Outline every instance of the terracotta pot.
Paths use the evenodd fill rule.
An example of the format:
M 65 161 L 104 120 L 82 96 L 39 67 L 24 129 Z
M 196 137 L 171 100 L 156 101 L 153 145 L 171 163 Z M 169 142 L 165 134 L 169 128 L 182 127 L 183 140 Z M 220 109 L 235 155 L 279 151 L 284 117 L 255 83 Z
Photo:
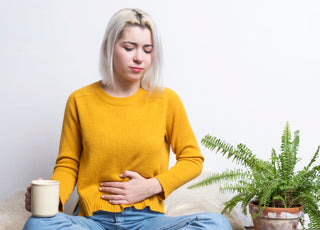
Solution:
M 281 229 L 290 230 L 294 230 L 298 229 L 299 220 L 303 215 L 303 206 L 299 206 L 301 207 L 285 208 L 274 208 L 270 207 L 263 210 L 263 211 L 260 215 L 253 218 L 253 222 L 255 229 L 256 230 L 276 230 Z M 252 204 L 250 201 L 249 206 L 249 211 L 252 216 L 256 215 L 259 213 L 257 205 Z

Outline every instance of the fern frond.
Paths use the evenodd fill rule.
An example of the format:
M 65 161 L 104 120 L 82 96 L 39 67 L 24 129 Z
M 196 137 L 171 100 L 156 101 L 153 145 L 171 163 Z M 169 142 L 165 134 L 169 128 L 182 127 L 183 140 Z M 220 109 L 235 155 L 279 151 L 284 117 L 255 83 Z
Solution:
M 275 149 L 272 149 L 271 156 L 271 161 L 275 174 L 278 174 L 276 173 L 278 168 L 279 168 L 279 158 L 276 153 Z
M 231 153 L 235 150 L 233 150 L 233 146 L 221 140 L 216 138 L 209 135 L 206 135 L 201 141 L 202 144 L 207 148 L 212 151 L 217 148 L 217 150 L 215 151 L 219 152 L 221 148 L 222 149 L 224 153 Z
M 305 168 L 297 173 L 294 178 L 293 181 L 294 187 L 295 185 L 295 190 L 300 191 L 309 191 L 311 187 L 312 188 L 320 189 L 320 183 L 319 181 L 315 181 L 316 179 L 318 180 L 320 172 L 320 165 L 316 166 L 311 169 Z
M 196 188 L 199 187 L 208 186 L 212 184 L 221 182 L 222 181 L 230 181 L 228 182 L 236 181 L 240 179 L 245 179 L 250 175 L 248 172 L 244 171 L 241 169 L 237 169 L 233 170 L 227 170 L 221 173 L 214 173 L 200 181 L 188 187 L 190 189 Z
M 276 181 L 276 178 L 274 178 L 273 174 L 267 173 L 269 172 L 265 172 L 258 170 L 254 170 L 251 172 L 253 179 L 254 177 L 253 182 L 257 188 L 258 188 L 263 191 L 268 190 L 269 190 L 270 184 L 274 181 Z
M 298 158 L 296 158 L 299 146 L 300 140 L 300 132 L 298 129 L 296 132 L 295 130 L 294 137 L 294 138 L 292 142 L 290 151 L 296 160 Z
M 289 124 L 289 122 L 286 122 L 286 125 L 283 132 L 282 137 L 281 151 L 284 152 L 288 152 L 290 151 L 291 141 L 291 134 Z
M 234 160 L 237 164 L 244 165 L 249 167 L 253 167 L 257 161 L 258 160 L 254 154 L 252 152 L 246 145 L 242 144 L 238 144 L 237 146 L 237 150 L 234 152 L 232 156 L 233 156 Z
M 319 176 L 317 176 L 316 180 L 313 181 L 312 186 L 313 191 L 319 198 L 320 196 L 320 180 Z
M 320 212 L 318 204 L 319 204 L 319 200 L 313 198 L 315 197 L 311 194 L 304 194 L 302 197 L 304 205 L 304 212 L 309 215 L 310 222 L 308 225 L 308 229 L 311 230 L 318 230 L 320 225 Z
M 254 154 L 252 154 L 251 150 L 246 147 L 245 145 L 241 144 L 238 145 L 236 149 L 230 144 L 226 143 L 226 142 L 216 138 L 209 135 L 206 135 L 201 141 L 202 144 L 207 148 L 212 151 L 216 149 L 217 152 L 221 152 L 223 156 L 227 155 L 228 159 L 232 157 L 234 161 L 238 164 L 241 164 L 245 166 L 249 166 L 249 167 L 253 166 L 256 160 L 256 158 Z
M 251 191 L 253 192 L 249 192 L 250 190 L 249 189 L 247 193 L 244 194 L 243 199 L 241 203 L 242 212 L 246 215 L 247 215 L 247 208 L 250 201 L 254 200 L 257 196 L 256 191 L 258 190 L 254 189 L 252 190 Z
M 312 158 L 310 162 L 306 168 L 308 170 L 314 162 L 315 162 L 319 155 L 320 146 L 318 146 L 318 147 Z
M 229 183 L 225 185 L 221 186 L 219 190 L 222 192 L 239 193 L 246 193 L 248 189 L 248 187 L 246 183 L 243 182 L 245 181 L 240 181 L 235 184 L 231 184 Z
M 279 185 L 279 182 L 275 180 L 276 181 L 271 181 L 268 187 L 269 188 L 264 188 L 267 190 L 265 190 L 260 198 L 259 206 L 269 206 L 270 202 L 276 193 Z
M 224 203 L 225 206 L 221 213 L 224 214 L 226 212 L 231 212 L 233 209 L 237 204 L 242 202 L 244 195 L 245 194 L 241 193 L 239 194 L 238 194 L 233 197 L 228 201 Z
M 281 178 L 285 180 L 290 180 L 294 174 L 294 169 L 297 162 L 297 156 L 296 158 L 297 151 L 299 144 L 299 131 L 296 131 L 294 135 L 294 139 L 292 143 L 291 140 L 291 134 L 288 122 L 287 123 L 282 136 L 281 153 L 279 156 L 280 162 L 280 170 L 279 168 Z
M 259 201 L 258 206 L 263 209 L 269 206 L 277 207 L 282 205 L 285 207 L 292 207 L 303 204 L 304 208 L 304 212 L 309 215 L 310 221 L 309 230 L 319 229 L 320 223 L 320 212 L 319 208 L 320 200 L 320 165 L 312 166 L 319 156 L 320 152 L 320 147 L 319 145 L 308 165 L 298 172 L 295 172 L 295 166 L 300 159 L 297 156 L 299 147 L 300 137 L 299 130 L 295 131 L 292 139 L 288 121 L 281 137 L 282 138 L 280 155 L 272 148 L 270 161 L 265 161 L 256 157 L 256 156 L 246 145 L 242 144 L 234 146 L 214 137 L 207 135 L 202 139 L 201 143 L 211 151 L 215 150 L 223 155 L 228 157 L 234 162 L 245 167 L 247 171 L 237 170 L 226 171 L 219 174 L 215 174 L 210 178 L 190 187 L 199 187 L 208 185 L 214 183 L 223 182 L 219 191 L 237 193 L 234 197 L 225 203 L 225 209 L 221 212 L 230 211 L 240 202 L 243 213 L 247 214 L 247 206 L 251 200 Z
M 290 153 L 291 159 L 289 167 L 291 175 L 288 177 L 291 178 L 294 174 L 295 167 L 299 159 L 297 158 L 297 154 L 299 146 L 300 140 L 300 132 L 298 129 L 294 134 L 294 138 L 291 145 Z
M 270 162 L 257 159 L 254 166 L 253 166 L 251 170 L 254 171 L 256 171 L 260 173 L 260 176 L 262 176 L 271 180 L 278 178 L 278 173 Z
M 286 202 L 284 198 L 282 196 L 276 195 L 278 196 L 274 196 L 273 199 L 274 200 L 281 200 L 284 206 L 284 208 L 287 208 Z
M 309 219 L 310 219 L 310 223 L 308 225 L 308 229 L 311 230 L 318 230 L 320 225 L 320 213 L 319 209 L 313 209 L 311 210 L 307 208 L 309 207 L 304 207 L 305 212 L 308 213 Z

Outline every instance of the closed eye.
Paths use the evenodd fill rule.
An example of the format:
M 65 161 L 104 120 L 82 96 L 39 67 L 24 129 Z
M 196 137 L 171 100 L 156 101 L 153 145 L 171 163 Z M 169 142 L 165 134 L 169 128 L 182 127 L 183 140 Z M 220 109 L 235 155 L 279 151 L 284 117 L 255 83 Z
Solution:
M 144 46 L 144 52 L 148 54 L 152 53 L 153 49 L 153 46 L 151 45 L 148 45 Z
M 123 48 L 127 51 L 132 51 L 133 49 L 134 48 L 125 47 Z

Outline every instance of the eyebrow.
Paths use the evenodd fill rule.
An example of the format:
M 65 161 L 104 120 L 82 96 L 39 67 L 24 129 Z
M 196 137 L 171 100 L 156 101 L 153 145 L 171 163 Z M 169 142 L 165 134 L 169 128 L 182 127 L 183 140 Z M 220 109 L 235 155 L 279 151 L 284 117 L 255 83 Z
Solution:
M 132 45 L 137 46 L 138 44 L 134 42 L 129 41 L 125 41 L 121 43 L 123 44 L 127 44 L 127 43 Z M 151 44 L 147 44 L 142 47 L 153 47 L 153 45 Z

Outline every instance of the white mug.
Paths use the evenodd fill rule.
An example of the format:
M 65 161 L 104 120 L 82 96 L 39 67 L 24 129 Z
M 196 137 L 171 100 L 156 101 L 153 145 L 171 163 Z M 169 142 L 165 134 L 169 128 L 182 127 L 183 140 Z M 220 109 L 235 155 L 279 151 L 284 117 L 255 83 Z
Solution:
M 58 213 L 59 201 L 59 186 L 60 182 L 59 181 L 51 180 L 33 180 L 31 183 L 31 212 L 33 216 L 38 217 L 50 217 L 54 216 Z

